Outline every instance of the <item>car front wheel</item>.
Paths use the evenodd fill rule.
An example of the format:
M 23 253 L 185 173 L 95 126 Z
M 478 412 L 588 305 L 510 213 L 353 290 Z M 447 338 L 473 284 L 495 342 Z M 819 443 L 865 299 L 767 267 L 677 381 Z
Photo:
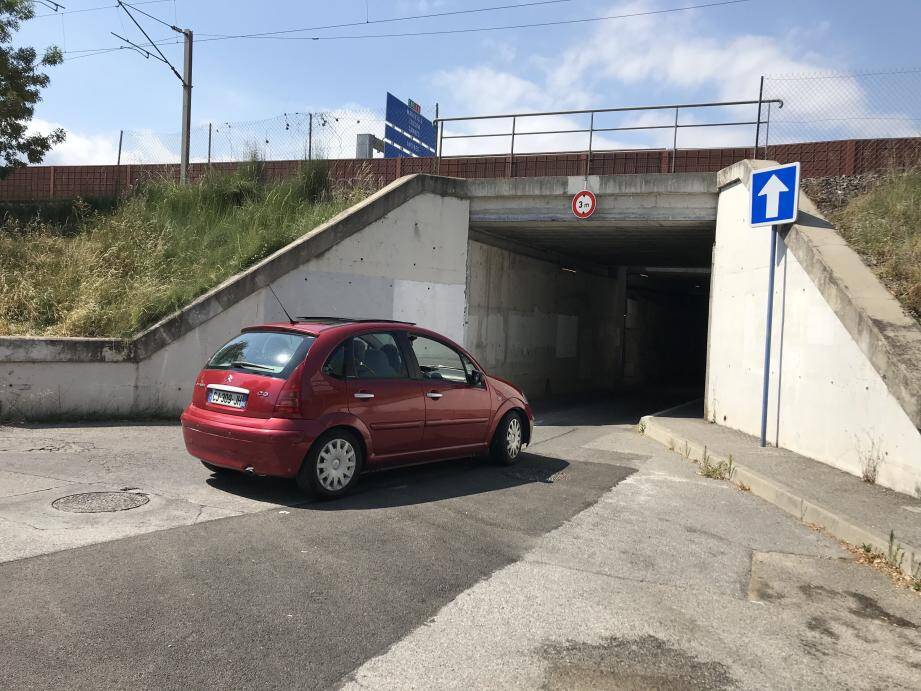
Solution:
M 341 497 L 355 485 L 363 462 L 363 448 L 356 435 L 345 430 L 334 430 L 320 438 L 314 445 L 305 460 L 297 477 L 297 484 L 306 492 L 329 498 Z
M 524 431 L 521 417 L 517 412 L 513 411 L 506 414 L 500 422 L 496 430 L 490 449 L 490 455 L 493 461 L 501 465 L 514 465 L 520 457 L 524 440 Z

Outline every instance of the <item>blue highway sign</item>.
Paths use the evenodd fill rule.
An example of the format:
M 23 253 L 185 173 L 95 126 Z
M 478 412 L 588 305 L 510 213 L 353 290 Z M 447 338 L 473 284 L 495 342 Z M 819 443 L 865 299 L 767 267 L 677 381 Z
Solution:
M 800 175 L 800 163 L 796 162 L 762 169 L 753 172 L 751 180 L 750 197 L 750 223 L 752 227 L 786 224 L 795 222 L 797 216 Z
M 390 143 L 399 147 L 413 156 L 418 157 L 429 157 L 434 155 L 434 151 L 407 136 L 390 125 L 386 123 L 385 128 L 385 140 Z
M 432 122 L 388 92 L 386 104 L 386 123 L 390 125 L 420 143 L 430 151 L 415 155 L 428 156 L 433 155 L 436 147 L 436 127 Z M 403 146 L 400 142 L 390 140 L 394 145 Z
M 384 149 L 384 158 L 406 158 L 411 157 L 410 155 L 389 143 L 385 142 Z

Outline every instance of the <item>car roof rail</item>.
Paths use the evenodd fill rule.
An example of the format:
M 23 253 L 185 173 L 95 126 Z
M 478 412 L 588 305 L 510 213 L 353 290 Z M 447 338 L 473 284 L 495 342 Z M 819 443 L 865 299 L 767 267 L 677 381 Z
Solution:
M 355 318 L 327 316 L 320 316 L 316 317 L 310 316 L 300 316 L 296 318 L 301 322 L 337 324 L 342 323 L 389 323 L 411 325 L 415 325 L 415 322 L 411 322 L 407 321 L 390 319 L 374 318 L 363 318 L 359 319 Z

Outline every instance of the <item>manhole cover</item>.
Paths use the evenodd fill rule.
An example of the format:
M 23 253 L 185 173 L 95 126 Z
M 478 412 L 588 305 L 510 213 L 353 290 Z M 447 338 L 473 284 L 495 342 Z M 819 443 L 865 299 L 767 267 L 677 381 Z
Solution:
M 52 507 L 56 509 L 69 512 L 84 513 L 113 512 L 133 509 L 148 503 L 149 497 L 143 494 L 130 492 L 93 492 L 70 495 L 57 499 L 52 503 Z

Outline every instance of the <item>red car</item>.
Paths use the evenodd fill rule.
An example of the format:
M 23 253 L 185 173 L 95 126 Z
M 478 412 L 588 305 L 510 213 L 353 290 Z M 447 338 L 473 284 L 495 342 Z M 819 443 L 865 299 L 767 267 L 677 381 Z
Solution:
M 234 470 L 259 475 L 295 478 L 302 489 L 329 497 L 339 496 L 351 489 L 362 471 L 408 464 L 489 454 L 498 464 L 513 465 L 532 435 L 533 413 L 524 393 L 506 381 L 486 375 L 471 354 L 445 337 L 407 322 L 304 317 L 302 321 L 248 327 L 214 354 L 196 379 L 192 401 L 181 416 L 186 449 L 212 471 Z

